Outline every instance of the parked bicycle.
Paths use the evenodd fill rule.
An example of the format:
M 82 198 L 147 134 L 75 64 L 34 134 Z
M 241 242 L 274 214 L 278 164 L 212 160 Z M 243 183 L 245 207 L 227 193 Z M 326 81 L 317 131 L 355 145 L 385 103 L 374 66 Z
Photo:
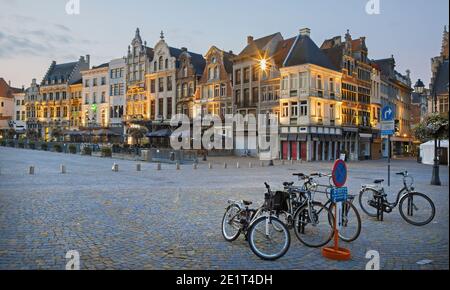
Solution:
M 424 194 L 415 191 L 413 177 L 408 174 L 408 171 L 404 171 L 395 174 L 403 177 L 403 188 L 399 191 L 395 202 L 391 203 L 388 201 L 387 194 L 384 189 L 383 185 L 384 179 L 378 179 L 374 181 L 374 185 L 363 185 L 359 197 L 359 202 L 362 209 L 366 214 L 372 217 L 376 217 L 381 221 L 383 218 L 383 213 L 391 213 L 395 207 L 399 207 L 400 214 L 405 221 L 416 226 L 423 226 L 428 224 L 435 218 L 435 206 L 432 200 Z
M 294 232 L 300 242 L 309 247 L 317 248 L 328 244 L 332 239 L 334 232 L 334 220 L 332 212 L 323 204 L 314 200 L 314 196 L 317 186 L 312 177 L 301 173 L 292 174 L 304 182 L 303 187 L 293 187 L 293 184 L 284 184 L 291 186 L 287 188 L 289 193 L 297 193 L 301 201 L 296 203 L 301 205 L 295 210 L 291 220 L 293 224 Z
M 360 216 L 359 212 L 353 203 L 355 199 L 356 195 L 348 194 L 347 201 L 343 203 L 342 212 L 342 223 L 341 228 L 339 232 L 339 236 L 342 241 L 350 243 L 358 239 L 360 235 L 362 226 L 361 216 Z M 325 185 L 317 184 L 318 192 L 322 192 L 326 194 L 327 200 L 324 205 L 329 209 L 331 213 L 335 213 L 335 203 L 332 202 L 331 195 L 332 191 L 335 187 L 332 180 L 332 175 L 328 174 L 320 173 L 314 173 L 310 176 L 320 178 L 324 177 L 329 179 L 329 184 Z M 319 188 L 324 188 L 324 190 L 319 190 Z
M 280 258 L 286 254 L 290 246 L 291 239 L 289 231 L 285 224 L 273 215 L 277 210 L 275 201 L 279 199 L 280 192 L 273 193 L 269 185 L 265 183 L 267 191 L 265 195 L 265 200 L 263 205 L 257 209 L 249 209 L 253 202 L 247 201 L 230 201 L 223 218 L 222 223 L 222 233 L 225 239 L 230 242 L 236 240 L 242 232 L 248 241 L 251 249 L 257 256 L 265 260 L 275 260 Z

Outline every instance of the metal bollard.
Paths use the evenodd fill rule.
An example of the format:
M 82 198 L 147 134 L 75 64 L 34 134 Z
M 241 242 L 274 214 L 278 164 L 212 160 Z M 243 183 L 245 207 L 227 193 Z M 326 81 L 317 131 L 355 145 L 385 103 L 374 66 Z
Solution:
M 193 165 L 193 169 L 196 170 L 197 170 L 198 166 L 197 167 L 197 163 L 194 163 Z
M 224 163 L 224 169 L 227 169 L 228 165 L 227 167 L 227 163 Z
M 141 164 L 137 163 L 139 164 L 136 164 L 136 171 L 140 172 L 142 169 Z
M 156 169 L 157 171 L 161 171 L 162 168 L 161 163 L 157 163 Z
M 240 166 L 239 162 L 237 162 L 236 167 L 238 170 L 240 167 Z
M 209 169 L 213 169 L 212 163 L 209 163 Z
M 176 170 L 181 170 L 180 163 L 176 163 Z
M 29 175 L 34 175 L 35 173 L 35 167 L 34 166 L 30 166 L 29 169 Z
M 252 168 L 253 164 L 252 166 L 252 162 L 249 163 L 249 168 Z
M 115 163 L 114 162 L 112 169 L 113 172 L 118 172 L 119 170 L 119 165 Z
M 65 165 L 61 165 L 60 170 L 61 168 L 61 174 L 66 174 L 66 166 Z
M 292 160 L 290 161 L 291 165 L 294 165 L 294 160 Z

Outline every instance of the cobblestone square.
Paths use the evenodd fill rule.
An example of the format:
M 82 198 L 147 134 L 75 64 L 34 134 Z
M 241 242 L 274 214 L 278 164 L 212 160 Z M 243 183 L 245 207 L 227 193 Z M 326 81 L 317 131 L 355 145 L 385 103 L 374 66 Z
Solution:
M 136 171 L 136 162 L 130 161 L 7 148 L 0 147 L 0 269 L 45 269 L 64 270 L 67 262 L 65 255 L 70 250 L 80 251 L 82 269 L 299 269 L 347 269 L 364 270 L 368 261 L 365 256 L 370 249 L 380 252 L 381 269 L 407 270 L 412 269 L 449 269 L 449 208 L 448 167 L 441 167 L 442 187 L 430 187 L 431 167 L 409 160 L 393 160 L 393 172 L 407 169 L 415 179 L 417 190 L 431 196 L 436 206 L 436 219 L 426 227 L 414 227 L 401 219 L 398 209 L 386 216 L 384 222 L 378 222 L 362 214 L 362 234 L 358 240 L 344 246 L 352 250 L 352 260 L 348 262 L 333 262 L 322 258 L 320 249 L 310 249 L 300 244 L 293 234 L 290 250 L 284 257 L 274 262 L 264 262 L 254 255 L 242 237 L 233 243 L 226 242 L 221 235 L 221 221 L 228 199 L 246 199 L 261 203 L 265 189 L 263 184 L 266 180 L 275 188 L 281 188 L 283 181 L 296 181 L 291 174 L 297 172 L 331 171 L 331 163 L 276 163 L 275 167 L 261 167 L 258 160 L 211 158 L 212 169 L 203 161 L 196 171 L 189 165 L 183 165 L 179 171 L 174 165 L 162 164 L 162 171 L 157 171 L 155 164 L 143 163 L 141 172 Z M 386 161 L 350 162 L 348 186 L 352 194 L 357 194 L 362 183 L 370 183 L 377 178 L 386 178 Z M 393 200 L 401 185 L 401 179 L 394 175 L 389 197 Z M 60 174 L 61 163 L 67 167 L 67 174 Z M 28 175 L 28 168 L 35 165 L 35 175 Z M 113 163 L 119 164 L 119 173 L 111 170 Z M 418 265 L 421 260 L 432 260 L 430 264 Z M 248 162 L 253 162 L 254 166 L 248 169 Z M 224 168 L 223 163 L 228 162 L 228 168 Z M 239 160 L 240 168 L 235 165 Z

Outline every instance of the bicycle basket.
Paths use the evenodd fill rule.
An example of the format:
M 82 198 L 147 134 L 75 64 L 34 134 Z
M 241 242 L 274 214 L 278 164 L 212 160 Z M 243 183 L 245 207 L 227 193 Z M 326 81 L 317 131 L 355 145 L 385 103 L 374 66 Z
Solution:
M 278 190 L 275 194 L 270 197 L 267 201 L 267 206 L 269 210 L 278 211 L 288 211 L 288 202 L 289 194 L 285 192 L 279 191 Z

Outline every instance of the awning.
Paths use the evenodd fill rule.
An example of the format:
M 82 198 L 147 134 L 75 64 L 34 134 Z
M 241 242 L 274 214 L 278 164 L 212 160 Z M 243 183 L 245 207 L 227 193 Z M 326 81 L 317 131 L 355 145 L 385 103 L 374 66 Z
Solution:
M 290 142 L 297 141 L 297 135 L 295 134 L 289 134 L 287 140 L 288 141 L 292 141 Z
M 102 129 L 98 130 L 94 130 L 93 132 L 93 135 L 98 136 L 120 136 L 120 135 L 107 129 Z
M 307 140 L 307 134 L 299 134 L 297 138 L 298 140 L 298 141 L 302 142 L 306 142 Z
M 157 131 L 146 134 L 146 137 L 151 138 L 168 138 L 172 135 L 172 131 L 169 129 L 163 129 L 158 131 Z

